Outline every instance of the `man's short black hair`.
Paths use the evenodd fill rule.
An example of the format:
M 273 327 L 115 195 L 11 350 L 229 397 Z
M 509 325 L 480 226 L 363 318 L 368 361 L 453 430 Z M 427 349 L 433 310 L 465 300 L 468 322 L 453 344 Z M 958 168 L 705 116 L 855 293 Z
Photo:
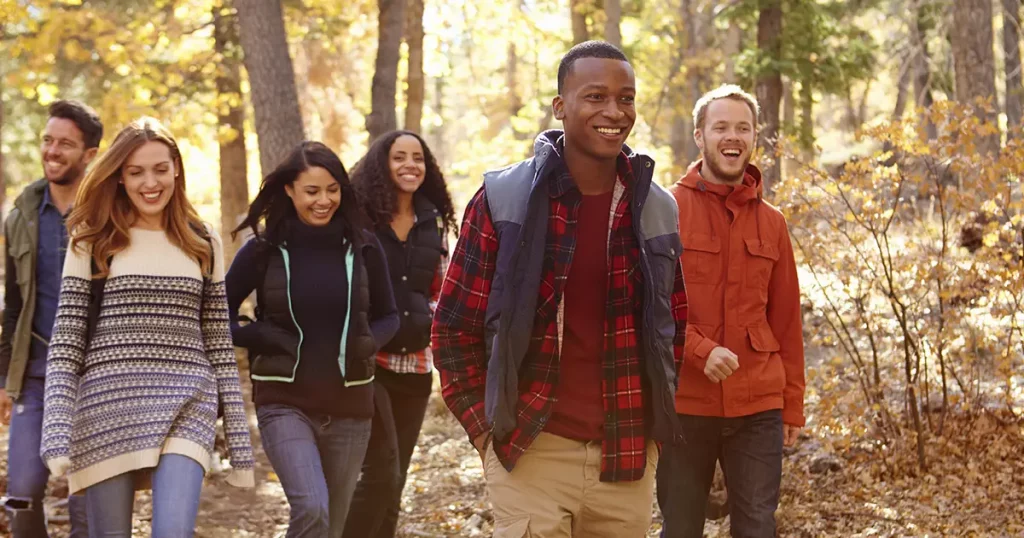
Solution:
M 571 48 L 562 58 L 559 65 L 557 77 L 557 85 L 558 93 L 561 94 L 563 90 L 565 80 L 577 60 L 585 58 L 595 58 L 619 60 L 629 62 L 622 50 L 608 42 L 592 40 L 580 43 Z
M 72 121 L 83 134 L 85 149 L 89 149 L 98 147 L 103 135 L 103 126 L 97 113 L 91 107 L 75 100 L 58 100 L 49 106 L 48 113 L 50 118 L 60 118 Z

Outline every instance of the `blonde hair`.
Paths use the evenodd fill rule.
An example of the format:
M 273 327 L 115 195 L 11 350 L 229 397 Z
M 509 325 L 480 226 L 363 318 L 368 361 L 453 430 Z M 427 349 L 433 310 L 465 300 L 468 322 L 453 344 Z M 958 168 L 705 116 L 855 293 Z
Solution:
M 142 116 L 120 131 L 107 151 L 99 157 L 84 179 L 78 191 L 74 207 L 67 221 L 71 236 L 70 247 L 74 249 L 86 244 L 91 246 L 99 277 L 105 277 L 109 272 L 108 258 L 130 246 L 130 226 L 138 215 L 121 182 L 123 164 L 138 148 L 151 141 L 162 143 L 169 148 L 175 171 L 173 192 L 163 215 L 163 225 L 170 242 L 198 261 L 205 277 L 212 273 L 213 260 L 207 239 L 202 235 L 205 228 L 197 213 L 186 197 L 184 169 L 178 145 L 169 131 L 156 119 Z
M 754 120 L 754 128 L 757 129 L 757 124 L 760 110 L 759 105 L 755 97 L 738 86 L 733 84 L 724 84 L 713 90 L 706 93 L 697 101 L 693 110 L 694 129 L 700 129 L 704 127 L 706 112 L 709 105 L 713 102 L 720 99 L 731 99 L 745 103 L 750 109 L 753 114 Z

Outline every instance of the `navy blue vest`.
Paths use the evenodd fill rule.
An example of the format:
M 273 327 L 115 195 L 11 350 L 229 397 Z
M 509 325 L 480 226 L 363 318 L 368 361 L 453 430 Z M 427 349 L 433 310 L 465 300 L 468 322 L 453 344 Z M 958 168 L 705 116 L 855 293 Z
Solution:
M 499 250 L 486 313 L 486 337 L 488 361 L 485 403 L 486 413 L 497 439 L 506 439 L 516 427 L 516 403 L 519 396 L 519 372 L 526 356 L 534 324 L 546 242 L 549 202 L 547 179 L 559 159 L 553 143 L 561 133 L 555 131 L 539 136 L 534 158 L 485 174 L 484 189 L 491 218 L 499 238 Z M 642 315 L 639 326 L 641 359 L 651 392 L 652 435 L 655 440 L 667 443 L 682 441 L 674 406 L 677 378 L 673 350 L 676 326 L 671 307 L 675 274 L 682 248 L 678 231 L 678 206 L 670 193 L 652 181 L 654 163 L 651 158 L 624 147 L 635 175 L 633 198 L 634 229 L 640 249 L 640 268 L 643 280 Z

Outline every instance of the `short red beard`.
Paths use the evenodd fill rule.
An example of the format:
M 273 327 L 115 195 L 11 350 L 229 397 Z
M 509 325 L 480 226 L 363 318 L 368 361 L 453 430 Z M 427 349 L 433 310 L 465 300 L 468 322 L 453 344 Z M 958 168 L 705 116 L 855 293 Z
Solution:
M 731 175 L 727 173 L 719 166 L 716 153 L 711 155 L 706 155 L 704 161 L 714 176 L 720 181 L 726 183 L 738 183 L 742 181 L 746 173 L 747 168 L 750 162 L 752 155 L 748 155 L 742 163 L 739 173 Z

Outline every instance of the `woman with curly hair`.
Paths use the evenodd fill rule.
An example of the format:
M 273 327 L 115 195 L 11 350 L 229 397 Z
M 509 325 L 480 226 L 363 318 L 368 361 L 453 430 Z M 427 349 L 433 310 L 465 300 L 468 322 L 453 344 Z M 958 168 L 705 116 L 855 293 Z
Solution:
M 290 506 L 289 538 L 337 538 L 341 537 L 372 427 L 375 354 L 394 334 L 399 322 L 391 289 L 386 261 L 377 238 L 366 229 L 365 219 L 341 161 L 334 152 L 320 142 L 303 142 L 275 169 L 266 176 L 246 218 L 234 233 L 248 228 L 256 235 L 240 249 L 227 274 L 228 307 L 234 343 L 249 350 L 250 374 L 254 387 L 254 401 L 264 449 L 284 490 Z M 239 306 L 254 289 L 257 297 L 256 321 L 240 325 Z
M 90 536 L 131 537 L 135 489 L 152 488 L 152 535 L 158 537 L 192 537 L 203 481 L 212 461 L 218 408 L 223 408 L 225 432 L 233 469 L 227 480 L 232 485 L 252 487 L 254 466 L 247 419 L 240 390 L 238 369 L 229 333 L 221 240 L 200 218 L 186 197 L 184 166 L 178 146 L 166 128 L 152 118 L 142 118 L 125 127 L 83 180 L 68 222 L 71 238 L 64 266 L 59 305 L 47 359 L 42 456 L 55 476 L 68 471 L 71 494 L 85 490 Z
M 426 143 L 416 133 L 394 130 L 377 139 L 353 171 L 353 182 L 387 257 L 391 282 L 400 316 L 400 327 L 394 338 L 378 352 L 374 394 L 375 412 L 371 437 L 345 535 L 354 538 L 394 537 L 401 498 L 412 453 L 418 438 L 432 386 L 432 357 L 429 342 L 432 315 L 447 261 L 447 233 L 456 229 L 454 210 L 444 177 Z

